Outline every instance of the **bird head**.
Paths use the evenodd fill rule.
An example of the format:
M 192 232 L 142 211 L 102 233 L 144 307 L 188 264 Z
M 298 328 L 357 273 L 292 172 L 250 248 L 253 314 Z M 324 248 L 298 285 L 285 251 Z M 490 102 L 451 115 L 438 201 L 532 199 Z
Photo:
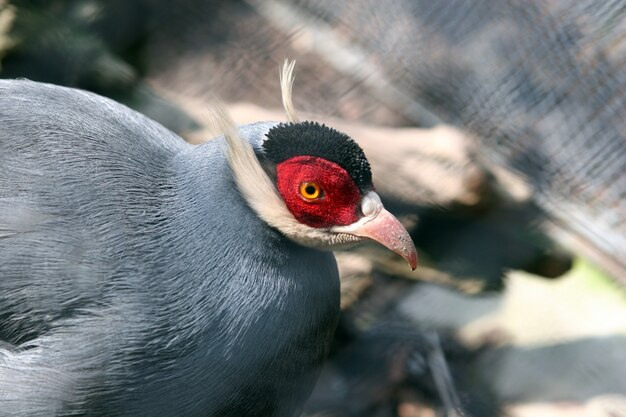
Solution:
M 281 81 L 283 101 L 290 122 L 277 124 L 267 131 L 260 152 L 255 152 L 249 143 L 239 138 L 237 130 L 223 109 L 215 121 L 225 134 L 229 164 L 237 185 L 248 204 L 260 218 L 296 243 L 319 249 L 333 249 L 367 240 L 374 240 L 400 255 L 415 269 L 417 264 L 416 249 L 408 233 L 398 220 L 385 209 L 373 186 L 370 166 L 364 152 L 356 142 L 347 135 L 322 124 L 308 121 L 300 122 L 295 114 L 291 100 L 292 64 L 283 66 Z

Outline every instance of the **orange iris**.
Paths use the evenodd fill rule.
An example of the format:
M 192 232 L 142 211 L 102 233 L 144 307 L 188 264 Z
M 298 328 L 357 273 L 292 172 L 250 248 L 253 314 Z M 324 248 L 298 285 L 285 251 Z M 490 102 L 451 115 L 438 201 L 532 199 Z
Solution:
M 321 188 L 317 183 L 313 182 L 302 182 L 299 187 L 299 191 L 301 196 L 308 200 L 313 200 L 321 196 Z

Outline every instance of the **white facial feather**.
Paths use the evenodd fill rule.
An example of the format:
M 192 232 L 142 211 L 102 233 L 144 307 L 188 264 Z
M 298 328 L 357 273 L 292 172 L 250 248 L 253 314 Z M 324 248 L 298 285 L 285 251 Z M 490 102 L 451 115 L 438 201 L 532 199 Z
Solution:
M 259 162 L 250 143 L 240 137 L 239 131 L 223 106 L 215 104 L 211 117 L 213 126 L 223 132 L 226 141 L 228 162 L 239 190 L 248 204 L 257 215 L 270 226 L 275 228 L 292 240 L 302 245 L 319 249 L 331 249 L 360 241 L 364 238 L 342 233 L 334 233 L 328 229 L 314 228 L 301 223 L 290 213 L 272 181 Z

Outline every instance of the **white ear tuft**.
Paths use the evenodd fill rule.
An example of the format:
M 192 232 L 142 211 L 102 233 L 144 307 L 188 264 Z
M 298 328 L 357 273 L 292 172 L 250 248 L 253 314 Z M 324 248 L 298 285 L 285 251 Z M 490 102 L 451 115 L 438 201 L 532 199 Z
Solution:
M 292 91 L 294 79 L 295 78 L 294 74 L 295 60 L 291 61 L 291 62 L 286 58 L 280 69 L 280 81 L 282 101 L 288 120 L 295 123 L 299 122 L 300 120 L 295 111 L 292 100 Z
M 271 207 L 277 204 L 284 206 L 271 180 L 267 175 L 259 162 L 251 145 L 240 136 L 238 129 L 225 107 L 220 103 L 213 103 L 210 114 L 210 121 L 213 128 L 223 133 L 226 141 L 228 162 L 239 190 L 253 210 L 263 218 L 265 214 L 263 207 L 267 206 Z

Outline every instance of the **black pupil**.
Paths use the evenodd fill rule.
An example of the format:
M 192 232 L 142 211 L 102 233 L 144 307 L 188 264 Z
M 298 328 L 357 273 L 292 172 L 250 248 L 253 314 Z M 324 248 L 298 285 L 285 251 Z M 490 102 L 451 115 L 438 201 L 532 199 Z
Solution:
M 305 189 L 305 192 L 310 195 L 314 194 L 316 192 L 316 188 L 312 185 L 307 185 Z

